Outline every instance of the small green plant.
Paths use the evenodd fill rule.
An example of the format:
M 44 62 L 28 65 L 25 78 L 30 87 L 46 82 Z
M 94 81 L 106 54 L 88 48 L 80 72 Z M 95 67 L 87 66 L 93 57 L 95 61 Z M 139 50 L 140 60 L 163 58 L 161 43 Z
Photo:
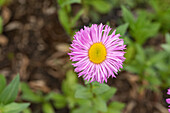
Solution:
M 53 94 L 52 92 L 46 95 L 43 95 L 43 93 L 39 91 L 35 92 L 33 92 L 27 84 L 23 82 L 22 84 L 21 82 L 21 88 L 22 94 L 21 98 L 24 100 L 37 104 L 41 104 L 42 105 L 42 109 L 43 113 L 55 113 L 51 103 L 50 104 L 50 100 Z M 40 112 L 38 109 L 37 112 Z
M 153 15 L 153 19 L 159 22 L 160 24 L 161 22 L 161 31 L 165 32 L 169 32 L 170 30 L 170 18 L 169 20 L 170 16 L 170 6 L 169 8 L 170 4 L 170 1 L 168 0 L 150 0 L 149 2 L 150 6 L 154 9 L 154 13 L 153 13 L 149 15 Z
M 166 39 L 166 43 L 161 45 L 164 51 L 165 56 L 166 55 L 162 62 L 158 62 L 158 64 L 156 65 L 159 70 L 160 74 L 161 74 L 160 78 L 163 82 L 162 86 L 165 88 L 169 87 L 170 85 L 170 76 L 169 78 L 170 73 L 169 68 L 170 70 L 170 34 L 168 33 L 165 35 Z
M 76 3 L 81 3 L 81 0 L 57 0 L 58 4 L 60 8 L 58 10 L 58 15 L 60 23 L 61 23 L 68 35 L 72 37 L 73 35 L 73 28 L 75 25 L 78 19 L 79 19 L 83 12 L 83 10 L 80 10 L 74 17 L 72 14 L 71 8 L 71 4 Z
M 55 107 L 59 109 L 64 107 L 68 104 L 69 109 L 70 107 L 71 113 L 112 113 L 113 111 L 116 113 L 121 113 L 121 111 L 124 107 L 125 105 L 122 103 L 115 101 L 108 104 L 107 103 L 110 98 L 115 94 L 116 90 L 116 88 L 110 87 L 106 84 L 101 84 L 96 82 L 92 83 L 86 83 L 86 85 L 84 86 L 77 83 L 77 75 L 72 71 L 68 71 L 67 75 L 66 76 L 66 80 L 64 80 L 62 86 L 62 90 L 63 94 L 57 94 L 53 95 L 53 99 Z
M 75 95 L 75 92 L 78 84 L 78 80 L 76 74 L 72 71 L 68 71 L 66 74 L 66 78 L 62 83 L 62 93 L 55 93 L 57 94 L 53 95 L 52 100 L 53 98 L 54 106 L 58 109 L 60 109 L 66 107 L 68 104 L 69 109 L 73 109 L 75 107 L 78 100 L 79 99 L 76 99 L 74 95 Z
M 147 80 L 149 84 L 146 87 L 156 90 L 157 88 L 157 87 L 161 86 L 166 83 L 166 84 L 169 82 L 164 82 L 167 80 L 162 79 L 163 74 L 161 73 L 160 72 L 161 69 L 163 73 L 164 72 L 168 74 L 168 70 L 167 70 L 169 66 L 170 65 L 165 62 L 165 58 L 168 57 L 166 52 L 162 51 L 156 52 L 153 48 L 149 48 L 143 49 L 139 44 L 135 44 L 136 52 L 136 54 L 133 60 L 126 65 L 125 68 L 127 71 L 132 72 L 139 75 L 142 81 L 143 80 Z M 167 75 L 163 75 L 166 76 L 167 78 Z
M 97 82 L 93 82 L 93 83 L 86 84 L 86 86 L 79 85 L 75 93 L 75 97 L 80 99 L 85 102 L 83 103 L 85 104 L 79 103 L 79 107 L 74 109 L 72 113 L 88 113 L 110 113 L 114 112 L 117 113 L 121 113 L 121 111 L 124 107 L 125 105 L 122 103 L 115 101 L 110 102 L 112 103 L 107 104 L 107 103 L 111 97 L 112 98 L 116 91 L 116 88 L 108 86 L 107 84 L 101 84 Z
M 19 88 L 19 75 L 16 76 L 7 87 L 6 84 L 6 80 L 4 76 L 2 75 L 0 75 L 0 113 L 19 113 L 29 106 L 29 103 L 18 103 L 14 102 L 17 96 Z
M 133 15 L 126 7 L 122 6 L 122 8 L 123 18 L 126 23 L 130 23 L 129 24 L 130 31 L 129 31 L 132 37 L 133 38 L 134 38 L 137 43 L 141 45 L 144 44 L 147 39 L 151 38 L 156 35 L 159 29 L 160 25 L 158 22 L 152 22 L 152 20 L 149 20 L 146 15 L 141 14 L 141 12 L 137 19 L 135 19 Z
M 77 77 L 77 75 L 71 70 L 67 72 L 66 77 L 62 84 L 62 92 L 60 93 L 51 92 L 47 95 L 43 96 L 42 93 L 43 92 L 36 92 L 36 93 L 31 90 L 26 83 L 23 83 L 21 84 L 22 88 L 22 99 L 25 100 L 29 101 L 33 103 L 41 104 L 42 106 L 43 113 L 54 113 L 54 109 L 53 106 L 57 109 L 61 109 L 67 107 L 67 105 L 71 112 L 72 113 L 88 113 L 86 112 L 93 113 L 112 113 L 113 111 L 116 113 L 121 113 L 121 111 L 124 107 L 125 106 L 124 104 L 120 102 L 114 101 L 108 104 L 108 100 L 113 97 L 116 91 L 116 88 L 110 87 L 106 84 L 100 84 L 96 82 L 92 83 L 88 83 L 87 82 L 85 86 L 78 84 Z M 26 112 L 30 113 L 29 109 L 28 108 Z
M 74 28 L 78 20 L 81 16 L 82 15 L 84 15 L 84 17 L 92 19 L 92 21 L 97 22 L 99 19 L 99 13 L 102 14 L 107 14 L 113 7 L 114 1 L 112 0 L 98 0 L 100 1 L 92 0 L 57 0 L 59 6 L 58 13 L 59 20 L 63 27 L 67 33 L 68 35 L 72 37 L 74 33 Z M 77 3 L 82 5 L 82 9 L 79 10 L 76 15 L 73 15 L 73 13 L 71 7 L 71 6 L 73 3 Z

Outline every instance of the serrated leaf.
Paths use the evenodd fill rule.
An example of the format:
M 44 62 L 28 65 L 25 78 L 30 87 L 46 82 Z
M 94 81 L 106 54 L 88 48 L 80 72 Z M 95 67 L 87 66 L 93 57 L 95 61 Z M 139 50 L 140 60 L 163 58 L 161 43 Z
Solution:
M 47 103 L 44 103 L 42 107 L 43 113 L 55 113 L 55 112 L 52 105 L 51 104 L 46 102 Z
M 130 24 L 131 27 L 133 25 L 135 20 L 132 13 L 124 6 L 121 6 L 121 7 L 123 18 L 125 22 Z
M 103 99 L 104 100 L 107 102 L 112 96 L 116 93 L 117 89 L 113 87 L 111 87 L 108 91 L 104 92 L 101 96 Z
M 4 76 L 0 74 L 0 94 L 2 92 L 6 85 L 6 80 Z
M 159 29 L 160 25 L 159 23 L 153 22 L 150 20 L 149 20 L 144 16 L 142 16 L 140 15 L 137 20 L 137 23 L 136 21 L 133 27 L 132 26 L 130 32 L 133 37 L 134 39 L 135 37 L 136 42 L 141 45 L 145 43 L 145 41 L 149 38 L 151 38 L 156 35 Z
M 121 111 L 121 109 L 122 111 L 125 106 L 125 104 L 115 101 L 116 102 L 112 102 L 109 104 L 108 111 L 105 113 L 113 113 L 114 110 L 114 113 L 123 113 Z
M 88 107 L 92 106 L 92 102 L 91 99 L 77 99 L 76 101 L 79 106 L 88 106 L 86 107 L 90 106 Z
M 31 104 L 28 103 L 9 103 L 11 104 L 6 104 L 8 105 L 4 106 L 3 111 L 2 113 L 19 113 L 25 109 Z
M 36 103 L 41 103 L 43 101 L 43 97 L 42 96 L 37 94 L 32 91 L 26 83 L 21 83 L 21 90 L 23 94 L 22 95 L 22 99 Z
M 92 98 L 93 95 L 92 94 L 89 89 L 85 87 L 80 87 L 82 88 L 78 88 L 75 93 L 75 98 L 87 99 Z
M 150 65 L 152 65 L 158 62 L 159 61 L 160 61 L 166 57 L 167 53 L 163 52 L 157 52 L 157 54 L 153 55 L 149 60 Z
M 126 24 L 119 25 L 116 29 L 116 34 L 120 34 L 122 38 L 124 36 L 125 32 L 126 32 L 129 25 L 128 23 L 124 23 Z
M 66 74 L 66 78 L 62 83 L 62 91 L 63 91 L 65 95 L 72 96 L 74 97 L 74 93 L 77 87 L 77 75 L 72 71 L 74 70 L 69 70 Z
M 93 99 L 95 109 L 98 111 L 105 112 L 107 111 L 107 105 L 105 101 L 100 97 L 97 96 L 97 97 Z
M 104 84 L 97 83 L 99 82 L 94 82 L 93 85 L 92 89 L 93 93 L 98 94 L 96 95 L 101 94 L 109 90 L 110 88 L 107 84 L 103 83 Z
M 57 93 L 58 94 L 54 94 L 52 98 L 53 102 L 54 100 L 54 105 L 55 107 L 60 109 L 65 107 L 67 103 L 66 98 L 66 97 L 62 95 Z
M 97 0 L 92 0 L 90 3 L 98 12 L 103 13 L 107 13 L 111 10 L 112 6 L 111 4 L 105 1 L 100 0 L 96 1 Z
M 19 75 L 17 75 L 8 86 L 4 89 L 0 95 L 0 103 L 2 103 L 6 105 L 7 104 L 14 101 L 16 98 L 18 93 L 19 87 L 19 82 L 20 78 Z
M 144 50 L 141 45 L 137 44 L 135 45 L 137 53 L 136 58 L 140 64 L 144 64 L 146 58 Z

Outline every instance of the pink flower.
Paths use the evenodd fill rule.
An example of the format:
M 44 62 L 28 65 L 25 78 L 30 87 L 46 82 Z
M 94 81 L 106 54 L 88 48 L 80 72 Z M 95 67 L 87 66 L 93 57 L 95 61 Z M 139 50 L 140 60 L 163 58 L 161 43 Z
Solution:
M 166 101 L 169 105 L 170 103 L 170 98 L 166 99 Z
M 166 101 L 168 104 L 170 104 L 170 98 L 167 98 Z M 168 95 L 170 95 L 170 87 L 167 92 Z M 170 109 L 168 109 L 169 113 L 170 113 Z M 169 107 L 170 107 L 170 106 L 167 106 Z
M 70 55 L 70 60 L 72 60 L 74 64 L 72 64 L 75 68 L 75 72 L 77 72 L 79 76 L 77 77 L 83 76 L 85 81 L 86 80 L 91 82 L 96 81 L 101 83 L 106 82 L 109 77 L 116 77 L 115 74 L 117 74 L 121 67 L 122 68 L 123 68 L 122 64 L 125 59 L 123 50 L 126 49 L 124 43 L 123 39 L 120 39 L 120 34 L 115 34 L 116 30 L 114 30 L 109 36 L 111 29 L 107 24 L 106 26 L 101 24 L 99 25 L 94 24 L 90 27 L 84 27 L 84 31 L 83 28 L 74 35 L 74 39 L 72 42 L 70 50 L 71 50 L 71 53 L 67 53 Z
M 169 87 L 167 94 L 170 95 L 170 89 Z

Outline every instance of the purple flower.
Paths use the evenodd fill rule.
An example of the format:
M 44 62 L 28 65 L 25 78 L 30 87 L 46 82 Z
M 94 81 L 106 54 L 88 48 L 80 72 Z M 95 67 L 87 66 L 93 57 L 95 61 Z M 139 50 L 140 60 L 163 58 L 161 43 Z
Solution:
M 170 103 L 170 98 L 166 99 L 166 101 L 169 105 Z
M 99 25 L 94 24 L 90 27 L 84 27 L 84 31 L 83 28 L 74 35 L 74 39 L 72 42 L 70 50 L 71 50 L 71 53 L 67 53 L 70 55 L 70 60 L 71 60 L 75 63 L 71 64 L 75 67 L 75 72 L 78 72 L 78 77 L 83 76 L 85 81 L 86 80 L 91 82 L 96 81 L 101 83 L 106 82 L 107 82 L 107 79 L 111 76 L 116 78 L 115 74 L 117 74 L 121 67 L 122 68 L 123 68 L 122 64 L 125 59 L 123 50 L 126 49 L 124 43 L 123 39 L 119 39 L 120 35 L 121 34 L 115 34 L 116 30 L 114 30 L 109 36 L 111 29 L 107 24 L 106 26 L 101 24 Z
M 170 89 L 169 87 L 167 94 L 170 95 Z
M 166 102 L 169 104 L 170 104 L 170 98 L 166 99 Z M 167 92 L 168 95 L 170 95 L 170 87 Z M 170 109 L 168 109 L 169 113 L 170 113 Z M 170 106 L 167 106 L 169 107 L 170 107 Z

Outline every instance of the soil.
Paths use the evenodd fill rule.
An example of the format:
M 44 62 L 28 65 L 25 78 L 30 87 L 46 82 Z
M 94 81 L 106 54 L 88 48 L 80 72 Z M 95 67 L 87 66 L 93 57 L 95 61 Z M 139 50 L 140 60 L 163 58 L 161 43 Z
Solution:
M 2 35 L 0 35 L 0 73 L 5 75 L 9 82 L 18 72 L 20 74 L 21 80 L 28 83 L 32 89 L 36 90 L 40 90 L 46 93 L 53 91 L 61 92 L 61 85 L 62 81 L 65 77 L 66 71 L 73 68 L 70 64 L 69 58 L 67 54 L 69 51 L 70 37 L 66 33 L 60 23 L 58 19 L 57 10 L 57 5 L 56 0 L 14 0 L 8 5 L 4 6 L 1 10 L 1 14 L 4 19 L 4 29 Z M 140 92 L 139 90 L 142 83 L 137 82 L 139 78 L 131 73 L 125 72 L 121 72 L 116 79 L 109 79 L 108 84 L 116 87 L 117 91 L 116 96 L 110 100 L 117 100 L 126 103 L 126 106 L 123 113 L 168 113 L 167 108 L 163 95 L 166 95 L 166 91 L 156 93 L 146 89 Z M 36 109 L 40 109 L 39 105 L 33 104 L 30 108 L 36 113 Z M 57 113 L 67 113 L 69 112 L 68 108 L 64 108 L 66 109 L 56 110 Z M 115 20 L 109 16 L 105 15 L 104 18 L 111 21 L 114 25 Z M 149 41 L 154 43 L 156 45 L 153 41 Z

